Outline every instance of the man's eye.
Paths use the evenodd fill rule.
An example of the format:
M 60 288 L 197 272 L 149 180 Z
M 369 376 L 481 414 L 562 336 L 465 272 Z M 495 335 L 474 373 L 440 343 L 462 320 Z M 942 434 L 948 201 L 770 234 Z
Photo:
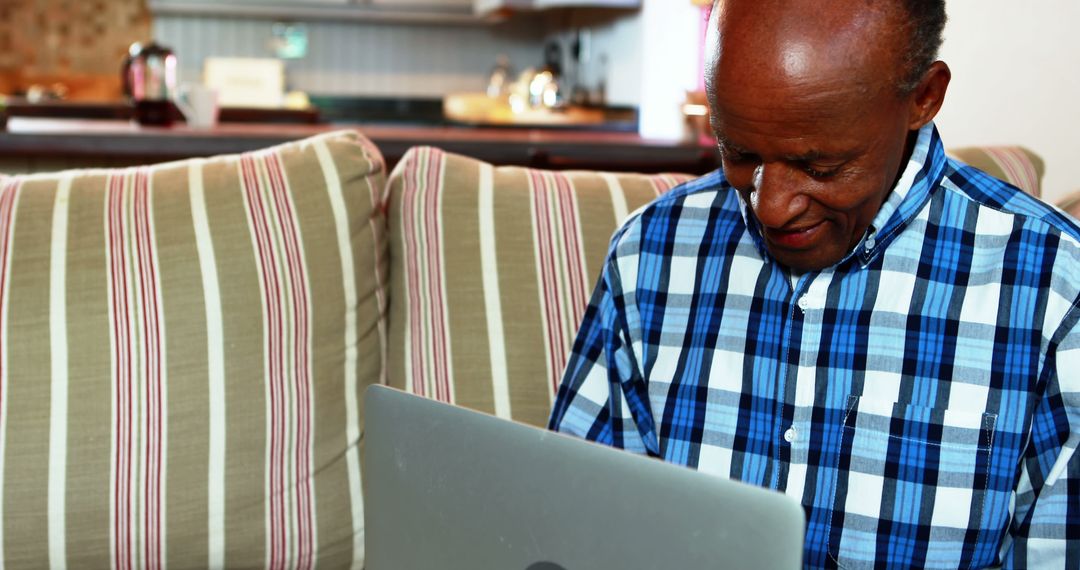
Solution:
M 817 179 L 826 179 L 831 177 L 838 172 L 839 168 L 820 169 L 809 165 L 804 165 L 803 168 L 804 172 L 810 176 Z

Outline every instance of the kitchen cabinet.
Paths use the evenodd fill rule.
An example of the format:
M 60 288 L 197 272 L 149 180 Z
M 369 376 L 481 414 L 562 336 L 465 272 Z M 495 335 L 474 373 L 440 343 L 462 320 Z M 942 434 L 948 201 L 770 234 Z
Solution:
M 486 14 L 498 10 L 506 9 L 527 11 L 532 10 L 544 10 L 554 8 L 572 8 L 576 7 L 605 8 L 640 8 L 643 0 L 474 0 L 475 11 L 479 14 Z
M 475 0 L 366 0 L 372 5 L 377 6 L 409 8 L 458 9 L 472 9 Z
M 555 8 L 591 7 L 596 8 L 640 8 L 642 0 L 147 0 L 150 12 L 158 14 L 243 16 L 297 19 L 439 21 L 479 22 L 507 11 L 539 11 Z
M 484 19 L 474 9 L 474 0 L 148 0 L 148 7 L 152 13 L 165 15 L 236 16 L 306 20 L 362 20 L 478 23 Z
M 222 9 L 237 8 L 243 9 L 262 6 L 274 8 L 287 7 L 308 8 L 317 8 L 321 6 L 344 6 L 355 3 L 356 0 L 149 0 L 148 5 L 152 11 L 189 10 L 201 9 L 216 5 Z

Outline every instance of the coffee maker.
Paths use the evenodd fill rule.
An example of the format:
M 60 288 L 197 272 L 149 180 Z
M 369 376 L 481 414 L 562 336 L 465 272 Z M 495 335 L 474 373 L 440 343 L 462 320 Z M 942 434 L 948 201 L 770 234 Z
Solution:
M 173 101 L 177 85 L 177 59 L 172 50 L 154 42 L 146 44 L 135 43 L 130 46 L 128 56 L 123 64 L 122 75 L 124 94 L 133 102 L 135 118 L 141 125 L 166 126 L 171 125 L 177 113 Z

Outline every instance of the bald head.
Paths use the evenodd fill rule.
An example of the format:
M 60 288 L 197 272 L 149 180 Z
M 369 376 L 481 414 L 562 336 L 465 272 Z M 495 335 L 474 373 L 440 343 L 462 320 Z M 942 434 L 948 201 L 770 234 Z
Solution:
M 716 0 L 706 56 L 706 85 L 711 96 L 716 87 L 716 67 L 722 55 L 729 62 L 743 62 L 754 65 L 758 73 L 774 73 L 792 80 L 799 73 L 839 72 L 862 84 L 889 82 L 902 94 L 912 91 L 937 57 L 945 24 L 945 0 L 833 0 L 826 2 L 811 0 Z
M 748 81 L 828 84 L 841 83 L 867 90 L 899 86 L 905 83 L 908 75 L 908 39 L 910 35 L 910 19 L 901 2 L 892 0 L 831 0 L 825 4 L 817 0 L 718 0 L 710 28 L 706 81 L 711 94 L 721 84 L 732 82 L 743 84 Z

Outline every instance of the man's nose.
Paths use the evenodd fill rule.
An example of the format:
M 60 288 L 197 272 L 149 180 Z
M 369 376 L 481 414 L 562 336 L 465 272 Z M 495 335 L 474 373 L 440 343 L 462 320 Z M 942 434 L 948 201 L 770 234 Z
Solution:
M 809 207 L 809 198 L 802 192 L 800 174 L 786 165 L 771 163 L 762 163 L 755 170 L 750 198 L 751 206 L 756 218 L 765 226 L 771 228 L 782 228 L 797 219 Z

